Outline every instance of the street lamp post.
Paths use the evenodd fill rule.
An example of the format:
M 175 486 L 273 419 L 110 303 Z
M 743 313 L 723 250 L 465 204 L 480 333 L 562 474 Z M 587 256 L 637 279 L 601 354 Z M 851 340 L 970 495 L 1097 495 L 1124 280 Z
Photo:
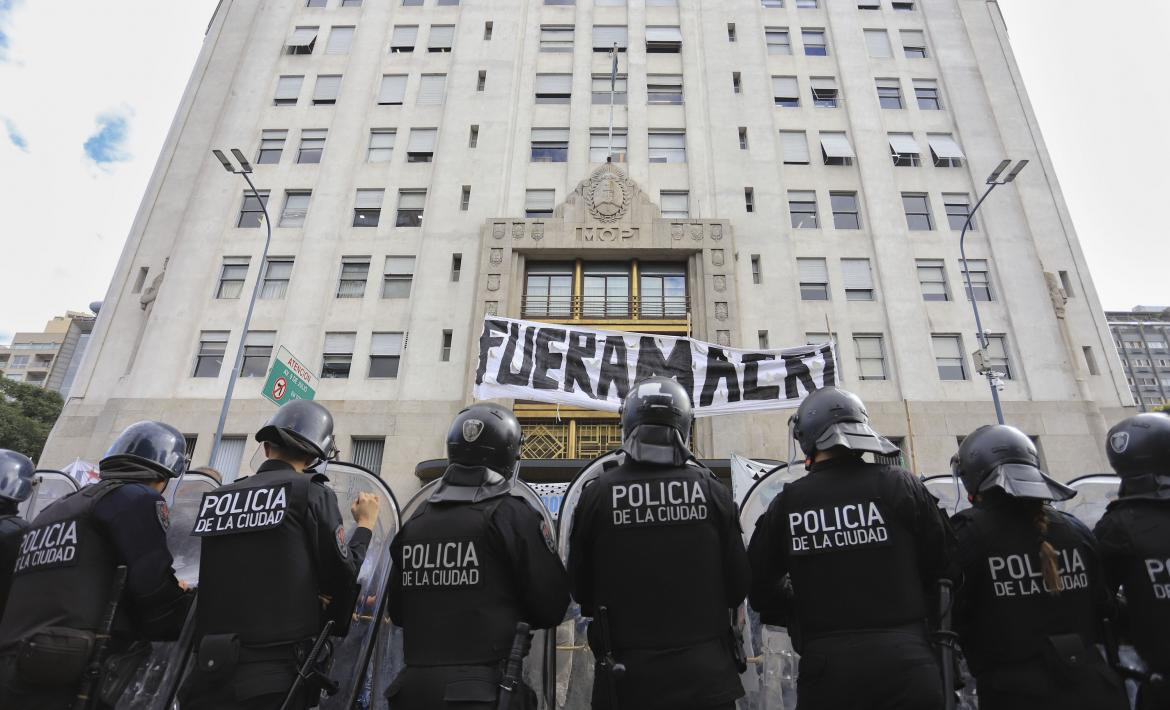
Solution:
M 239 339 L 239 342 L 222 405 L 220 415 L 211 450 L 210 462 L 214 464 L 221 445 L 226 419 L 239 373 L 248 330 L 260 287 L 261 273 L 258 270 L 254 283 Z M 250 178 L 253 168 L 239 149 L 234 148 L 230 151 L 239 163 L 238 169 L 220 149 L 211 150 L 227 172 L 242 176 L 246 182 L 252 196 L 260 206 L 263 216 L 267 234 L 259 263 L 259 269 L 264 269 L 272 235 L 270 219 L 263 199 Z M 223 472 L 226 483 L 234 479 L 237 472 L 232 471 Z
M 960 247 L 961 261 L 966 282 L 968 298 L 973 310 L 980 348 L 973 354 L 978 371 L 987 378 L 998 423 L 1002 425 L 1005 421 L 999 396 L 999 391 L 1002 384 L 1002 374 L 992 369 L 987 350 L 989 343 L 988 337 L 983 327 L 976 299 L 974 295 L 971 277 L 965 252 L 965 237 L 979 208 L 995 188 L 1012 182 L 1030 161 L 1021 159 L 1005 176 L 1001 177 L 1012 161 L 1006 158 L 993 171 L 986 181 L 987 189 L 968 213 L 960 235 Z

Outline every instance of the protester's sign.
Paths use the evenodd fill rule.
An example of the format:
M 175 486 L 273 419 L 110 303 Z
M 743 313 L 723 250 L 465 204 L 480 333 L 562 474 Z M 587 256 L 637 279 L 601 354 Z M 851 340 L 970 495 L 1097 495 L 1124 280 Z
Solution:
M 833 343 L 769 350 L 742 350 L 706 343 L 689 338 L 601 330 L 489 316 L 483 321 L 474 394 L 477 399 L 512 398 L 555 403 L 616 412 L 633 383 L 655 374 L 674 378 L 690 393 L 696 416 L 703 416 L 796 407 L 810 391 L 837 383 Z

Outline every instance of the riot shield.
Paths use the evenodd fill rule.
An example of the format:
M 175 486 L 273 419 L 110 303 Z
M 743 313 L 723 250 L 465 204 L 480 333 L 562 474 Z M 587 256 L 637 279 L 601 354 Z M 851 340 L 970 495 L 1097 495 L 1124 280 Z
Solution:
M 1120 478 L 1113 474 L 1090 474 L 1073 480 L 1068 485 L 1078 492 L 1073 499 L 1053 504 L 1059 509 L 1075 516 L 1092 530 L 1103 515 L 1109 503 L 1119 497 Z
M 36 469 L 36 482 L 30 496 L 18 506 L 19 515 L 26 520 L 31 521 L 53 502 L 80 489 L 79 485 L 75 479 L 60 471 L 49 469 Z
M 923 477 L 923 482 L 929 491 L 938 499 L 940 508 L 944 510 L 949 517 L 961 510 L 971 507 L 965 488 L 960 478 L 947 474 L 940 474 Z

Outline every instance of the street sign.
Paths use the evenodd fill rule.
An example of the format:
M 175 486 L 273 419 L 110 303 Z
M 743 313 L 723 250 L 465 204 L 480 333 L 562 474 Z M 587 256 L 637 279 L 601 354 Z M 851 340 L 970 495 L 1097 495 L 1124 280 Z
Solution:
M 289 352 L 285 347 L 281 346 L 274 361 L 262 390 L 263 396 L 278 406 L 297 399 L 314 399 L 318 379 L 306 366 Z

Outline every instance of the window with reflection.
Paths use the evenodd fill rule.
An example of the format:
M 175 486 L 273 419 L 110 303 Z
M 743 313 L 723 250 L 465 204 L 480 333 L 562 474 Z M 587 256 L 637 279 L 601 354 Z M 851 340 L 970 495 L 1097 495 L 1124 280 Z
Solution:
M 523 310 L 525 317 L 542 317 L 567 318 L 572 316 L 573 263 L 535 263 L 528 265 Z
M 618 262 L 614 263 L 600 262 L 602 263 L 585 263 L 584 268 L 582 303 L 582 315 L 586 318 L 602 318 L 629 317 L 630 264 Z
M 639 266 L 640 316 L 646 318 L 685 318 L 687 309 L 686 302 L 686 277 L 684 265 L 676 263 L 646 263 Z

